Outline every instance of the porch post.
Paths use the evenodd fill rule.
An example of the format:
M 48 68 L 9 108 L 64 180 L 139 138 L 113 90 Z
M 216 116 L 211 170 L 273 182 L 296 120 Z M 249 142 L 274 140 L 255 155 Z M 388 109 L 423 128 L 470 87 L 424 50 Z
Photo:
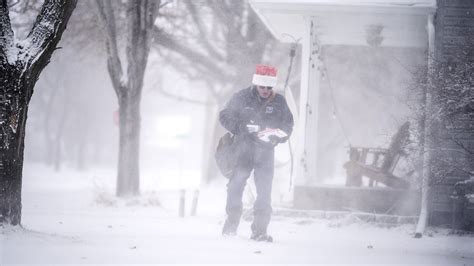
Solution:
M 305 32 L 303 36 L 302 55 L 302 73 L 300 93 L 300 109 L 299 113 L 298 136 L 296 163 L 295 169 L 297 178 L 296 185 L 307 185 L 317 181 L 317 147 L 319 103 L 320 82 L 320 55 L 321 51 L 320 43 L 317 37 L 315 19 L 308 16 L 305 19 Z
M 425 109 L 424 122 L 425 126 L 423 134 L 423 139 L 424 141 L 422 150 L 423 154 L 423 160 L 421 196 L 421 207 L 420 214 L 415 233 L 415 238 L 420 238 L 423 234 L 427 225 L 429 216 L 429 198 L 430 188 L 429 186 L 430 172 L 431 150 L 432 146 L 430 137 L 432 128 L 431 129 L 432 119 L 430 113 L 431 112 L 432 98 L 429 89 L 425 93 Z M 427 63 L 428 69 L 427 76 L 429 86 L 432 82 L 433 68 L 435 49 L 435 36 L 434 15 L 430 14 L 427 21 L 428 41 L 428 56 Z

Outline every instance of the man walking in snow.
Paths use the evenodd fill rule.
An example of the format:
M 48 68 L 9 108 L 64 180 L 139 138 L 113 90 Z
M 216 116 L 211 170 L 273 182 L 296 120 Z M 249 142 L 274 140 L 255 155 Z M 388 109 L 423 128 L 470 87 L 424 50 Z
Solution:
M 222 125 L 234 135 L 236 149 L 237 165 L 231 176 L 227 185 L 227 194 L 226 209 L 227 217 L 222 231 L 222 235 L 235 235 L 239 224 L 242 212 L 242 197 L 246 182 L 253 169 L 257 196 L 254 205 L 254 218 L 251 228 L 252 232 L 251 239 L 258 241 L 273 241 L 272 237 L 267 234 L 267 229 L 271 216 L 271 200 L 272 182 L 274 170 L 274 147 L 280 143 L 285 142 L 291 134 L 293 127 L 293 117 L 283 96 L 274 92 L 273 89 L 277 82 L 277 71 L 274 67 L 258 64 L 252 81 L 253 85 L 234 94 L 220 114 L 219 118 Z

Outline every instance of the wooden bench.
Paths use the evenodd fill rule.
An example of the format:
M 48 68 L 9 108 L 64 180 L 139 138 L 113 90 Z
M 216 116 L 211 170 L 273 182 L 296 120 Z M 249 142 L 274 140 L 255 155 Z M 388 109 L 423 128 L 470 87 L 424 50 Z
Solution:
M 389 187 L 408 189 L 410 185 L 408 181 L 394 175 L 393 172 L 401 156 L 405 155 L 404 149 L 409 140 L 409 122 L 405 122 L 399 129 L 396 134 L 392 137 L 390 145 L 387 149 L 363 147 L 350 147 L 349 152 L 349 161 L 343 165 L 347 173 L 346 186 L 362 186 L 362 176 L 369 178 L 369 186 L 373 186 L 375 181 L 384 184 Z

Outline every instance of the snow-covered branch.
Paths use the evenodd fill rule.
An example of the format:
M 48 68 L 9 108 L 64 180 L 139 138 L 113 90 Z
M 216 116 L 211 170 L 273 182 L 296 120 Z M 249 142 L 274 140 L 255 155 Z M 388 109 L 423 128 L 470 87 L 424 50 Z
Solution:
M 40 12 L 32 28 L 25 41 L 18 47 L 21 49 L 20 56 L 26 61 L 25 65 L 32 66 L 34 69 L 36 64 L 43 65 L 47 64 L 53 51 L 56 47 L 71 15 L 76 5 L 77 0 L 45 0 Z M 51 53 L 45 53 L 45 51 L 50 51 Z
M 0 0 L 0 63 L 3 64 L 7 62 L 13 65 L 16 60 L 16 53 L 13 52 L 14 46 L 14 39 L 13 41 L 14 34 L 11 25 L 9 15 L 8 4 L 8 0 Z

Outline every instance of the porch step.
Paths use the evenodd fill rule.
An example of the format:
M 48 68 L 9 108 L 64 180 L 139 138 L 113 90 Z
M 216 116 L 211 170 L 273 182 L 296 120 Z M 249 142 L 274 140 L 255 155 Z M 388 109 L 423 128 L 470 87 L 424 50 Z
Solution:
M 420 209 L 421 194 L 417 191 L 411 190 L 380 187 L 355 187 L 333 186 L 295 186 L 294 193 L 294 209 L 307 210 L 338 211 L 344 211 L 380 214 L 403 216 L 418 216 Z
M 358 212 L 342 211 L 333 211 L 311 210 L 302 210 L 282 208 L 275 208 L 273 212 L 273 216 L 280 216 L 296 218 L 304 218 L 325 219 L 329 220 L 336 219 L 349 219 L 353 218 L 364 222 L 371 223 L 390 225 L 412 224 L 416 224 L 418 220 L 418 216 L 406 216 L 392 215 L 369 213 Z

